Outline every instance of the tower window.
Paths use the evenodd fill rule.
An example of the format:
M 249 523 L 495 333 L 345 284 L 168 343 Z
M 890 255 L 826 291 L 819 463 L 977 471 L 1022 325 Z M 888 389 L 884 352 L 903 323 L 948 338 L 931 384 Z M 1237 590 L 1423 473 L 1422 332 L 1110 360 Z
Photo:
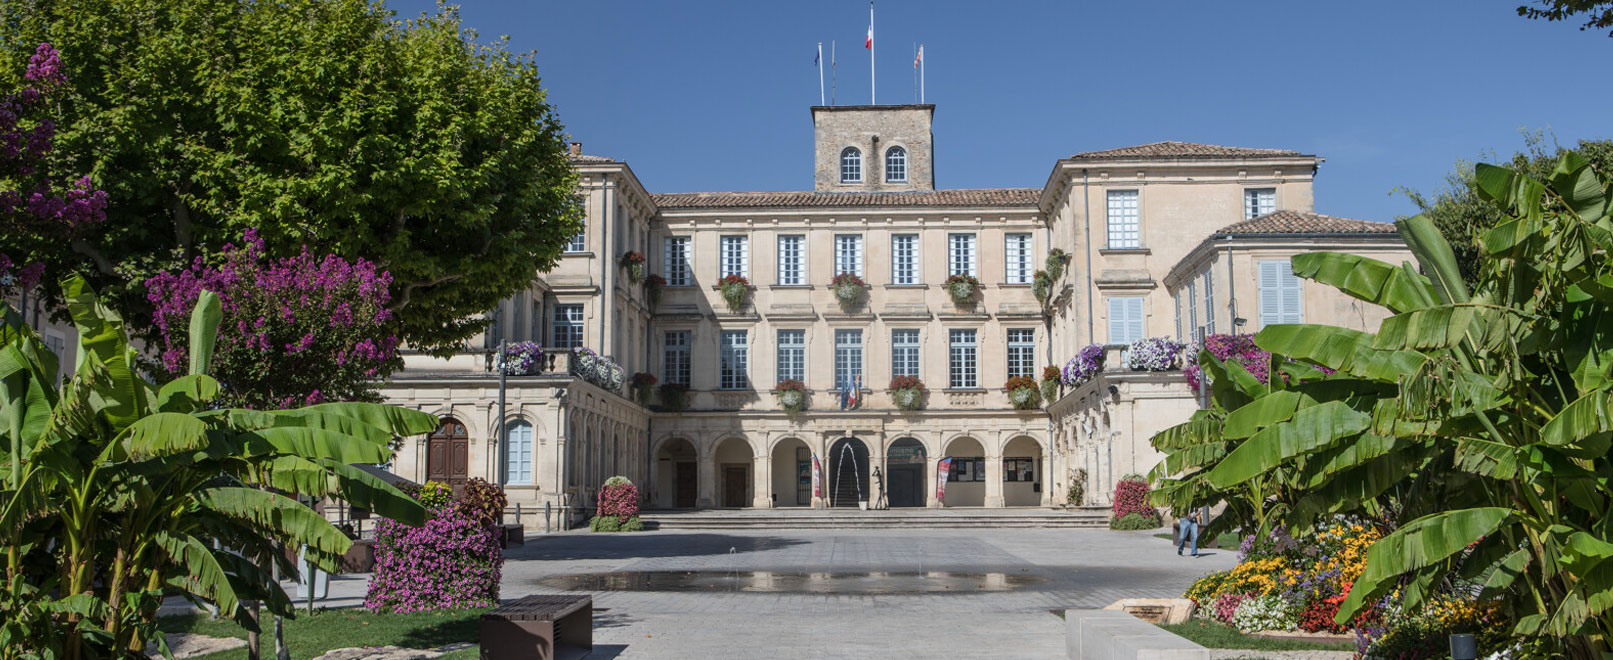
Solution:
M 840 153 L 841 183 L 859 183 L 863 181 L 861 155 L 860 150 L 854 147 L 848 147 Z
M 896 146 L 887 150 L 885 161 L 885 174 L 887 182 L 907 182 L 906 157 L 906 152 L 904 148 Z

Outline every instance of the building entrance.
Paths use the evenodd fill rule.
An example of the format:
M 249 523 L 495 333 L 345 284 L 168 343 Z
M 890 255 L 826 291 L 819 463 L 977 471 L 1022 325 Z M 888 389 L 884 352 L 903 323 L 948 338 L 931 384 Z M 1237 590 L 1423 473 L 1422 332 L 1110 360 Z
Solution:
M 869 453 L 865 443 L 853 437 L 846 437 L 838 440 L 830 446 L 828 458 L 828 471 L 826 476 L 831 507 L 857 507 L 860 501 L 868 501 L 870 497 L 869 474 Z
M 914 438 L 903 438 L 892 444 L 887 453 L 886 465 L 888 498 L 890 507 L 925 507 L 925 490 L 927 483 L 926 458 L 922 444 Z
M 427 456 L 427 480 L 436 481 L 450 485 L 456 494 L 461 492 L 468 479 L 468 434 L 464 425 L 453 418 L 445 418 L 439 428 L 429 436 Z

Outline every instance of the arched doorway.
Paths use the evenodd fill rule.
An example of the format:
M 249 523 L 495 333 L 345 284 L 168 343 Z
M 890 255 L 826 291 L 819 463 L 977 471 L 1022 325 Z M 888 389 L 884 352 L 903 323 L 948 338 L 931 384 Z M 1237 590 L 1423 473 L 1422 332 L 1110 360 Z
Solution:
M 458 420 L 451 418 L 443 418 L 441 425 L 428 438 L 426 479 L 430 481 L 438 481 L 452 486 L 457 494 L 468 480 L 468 433 L 465 426 Z
M 1043 491 L 1046 487 L 1043 476 L 1042 449 L 1039 441 L 1027 436 L 1018 436 L 1009 441 L 1003 450 L 1003 497 L 1005 506 L 1041 506 Z
M 718 444 L 713 454 L 713 460 L 717 473 L 717 505 L 723 507 L 748 507 L 753 505 L 752 471 L 754 464 L 754 454 L 750 445 L 745 439 L 737 437 L 729 437 Z
M 859 502 L 869 499 L 869 453 L 865 443 L 853 437 L 844 437 L 834 442 L 829 449 L 827 459 L 826 487 L 831 507 L 857 507 Z
M 692 443 L 686 439 L 674 438 L 663 443 L 656 455 L 656 505 L 663 508 L 694 508 L 697 502 L 698 488 L 698 470 L 697 453 Z
M 789 438 L 776 443 L 772 453 L 772 496 L 774 507 L 799 507 L 810 506 L 812 501 L 811 452 L 805 441 L 795 438 Z
M 984 448 L 978 440 L 967 437 L 953 439 L 948 445 L 942 455 L 942 459 L 951 458 L 952 462 L 943 498 L 944 505 L 949 507 L 966 506 L 984 506 L 985 496 L 985 481 L 987 477 L 985 473 Z
M 926 490 L 927 482 L 926 455 L 923 445 L 917 439 L 906 437 L 894 442 L 886 452 L 885 484 L 887 488 L 889 507 L 923 507 L 926 503 Z

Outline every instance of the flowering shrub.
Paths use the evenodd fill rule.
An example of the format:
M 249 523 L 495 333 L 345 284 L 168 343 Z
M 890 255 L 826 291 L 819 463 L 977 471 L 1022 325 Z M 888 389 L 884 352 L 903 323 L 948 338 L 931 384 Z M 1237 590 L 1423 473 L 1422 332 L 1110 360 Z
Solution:
M 1040 302 L 1045 303 L 1051 293 L 1052 279 L 1048 272 L 1039 270 L 1034 273 L 1032 280 L 1032 291 L 1035 298 Z
M 652 274 L 644 279 L 644 287 L 649 305 L 652 309 L 657 307 L 662 298 L 663 290 L 666 285 L 665 278 L 657 274 Z
M 963 274 L 949 276 L 945 283 L 949 296 L 954 303 L 961 306 L 970 303 L 980 288 L 980 283 L 974 276 Z
M 1069 256 L 1060 248 L 1052 248 L 1049 251 L 1045 260 L 1046 271 L 1049 277 L 1050 281 L 1056 281 L 1062 274 Z
M 601 486 L 598 499 L 597 514 L 590 523 L 590 528 L 594 531 L 642 531 L 642 525 L 639 519 L 639 494 L 637 489 L 627 478 L 620 476 L 613 476 Z
M 1009 379 L 1005 384 L 1005 389 L 1008 393 L 1011 404 L 1017 409 L 1025 410 L 1035 408 L 1040 402 L 1041 398 L 1036 383 L 1028 377 L 1022 376 L 1016 376 Z
M 1054 401 L 1057 397 L 1062 373 L 1058 366 L 1049 365 L 1044 367 L 1041 377 L 1041 392 L 1044 399 L 1050 402 Z
M 730 274 L 721 279 L 719 283 L 719 291 L 731 311 L 737 312 L 743 308 L 749 298 L 750 292 L 750 286 L 747 278 L 737 274 Z
M 1255 597 L 1254 595 L 1246 593 L 1227 593 L 1216 597 L 1208 610 L 1215 620 L 1225 623 L 1231 624 L 1238 608 L 1242 603 Z
M 804 409 L 806 398 L 806 389 L 804 383 L 795 379 L 786 379 L 779 382 L 775 387 L 781 406 L 787 410 L 794 412 Z
M 854 273 L 840 273 L 832 278 L 831 287 L 837 299 L 842 305 L 849 306 L 858 303 L 863 297 L 867 288 L 867 283 Z
M 296 257 L 270 260 L 255 229 L 245 231 L 243 248 L 225 244 L 222 264 L 213 267 L 198 257 L 190 268 L 174 273 L 159 273 L 146 281 L 147 298 L 154 306 L 161 347 L 160 367 L 171 376 L 183 375 L 188 369 L 190 315 L 203 289 L 218 294 L 223 312 L 210 373 L 224 385 L 223 405 L 265 409 L 317 404 L 323 401 L 377 401 L 376 383 L 401 363 L 397 355 L 398 338 L 390 332 L 392 316 L 389 310 L 391 276 L 363 259 L 351 262 L 331 254 L 318 259 L 305 249 Z
M 1223 362 L 1234 361 L 1247 370 L 1262 384 L 1268 381 L 1268 367 L 1270 360 L 1270 354 L 1256 346 L 1252 335 L 1238 335 L 1212 334 L 1205 338 L 1202 346 L 1191 349 L 1184 372 L 1190 386 L 1198 390 L 1201 373 L 1197 357 L 1200 348 L 1208 350 L 1210 354 Z
M 8 296 L 18 291 L 30 290 L 37 286 L 42 279 L 45 267 L 43 263 L 36 262 L 23 267 L 16 267 L 9 256 L 4 253 L 0 253 L 0 296 Z
M 451 487 L 442 482 L 434 481 L 423 483 L 414 495 L 426 509 L 433 509 L 445 506 L 453 500 L 453 493 Z
M 499 586 L 503 555 L 500 545 L 501 529 L 483 523 L 455 506 L 447 505 L 433 508 L 431 518 L 418 528 L 383 519 L 376 528 L 375 565 L 365 601 L 366 609 L 377 612 L 414 612 L 496 606 L 499 602 Z
M 1076 468 L 1071 471 L 1070 478 L 1070 485 L 1067 494 L 1067 504 L 1071 506 L 1080 506 L 1084 504 L 1085 491 L 1088 474 L 1085 468 Z
M 544 351 L 541 345 L 535 342 L 527 341 L 511 343 L 506 347 L 501 366 L 503 373 L 510 375 L 534 375 L 542 372 L 544 364 Z
M 570 374 L 612 392 L 619 390 L 626 378 L 624 369 L 611 360 L 599 355 L 591 349 L 584 347 L 574 349 L 569 368 Z
M 1129 475 L 1116 484 L 1112 509 L 1113 518 L 1118 520 L 1129 514 L 1140 514 L 1155 521 L 1157 526 L 1158 516 L 1157 511 L 1149 503 L 1149 486 L 1143 479 L 1134 475 Z
M 688 385 L 669 383 L 660 385 L 657 390 L 658 397 L 662 406 L 671 411 L 683 411 L 687 405 Z
M 896 376 L 890 381 L 888 388 L 892 393 L 893 401 L 899 409 L 911 411 L 920 409 L 923 404 L 923 396 L 926 390 L 925 384 L 917 376 Z
M 1295 629 L 1298 619 L 1298 611 L 1290 602 L 1275 595 L 1267 595 L 1247 599 L 1237 606 L 1232 618 L 1232 623 L 1240 632 L 1249 633 L 1264 631 L 1283 631 Z
M 633 375 L 631 383 L 635 399 L 643 406 L 648 406 L 658 381 L 656 377 L 652 374 L 644 372 L 638 372 Z
M 1345 598 L 1344 594 L 1324 598 L 1311 600 L 1299 614 L 1297 624 L 1300 629 L 1309 632 L 1324 632 L 1337 634 L 1346 632 L 1344 627 L 1335 622 L 1339 607 Z
M 453 505 L 461 512 L 485 525 L 497 526 L 502 524 L 502 513 L 507 504 L 507 498 L 502 488 L 480 478 L 471 478 L 466 482 L 461 496 L 453 501 Z
M 1419 660 L 1449 657 L 1448 636 L 1454 633 L 1474 633 L 1479 650 L 1504 649 L 1514 645 L 1508 634 L 1511 625 L 1496 601 L 1478 601 L 1441 594 L 1431 599 L 1422 610 L 1401 612 L 1397 607 L 1382 625 L 1369 627 L 1358 642 L 1362 655 L 1400 660 Z
M 626 271 L 630 283 L 637 284 L 644 279 L 644 258 L 642 254 L 636 251 L 627 251 L 620 259 L 619 266 Z
M 1134 371 L 1164 371 L 1173 370 L 1178 367 L 1178 357 L 1183 345 L 1167 338 L 1143 338 L 1133 342 L 1127 349 L 1127 366 Z
M 1093 344 L 1085 347 L 1065 365 L 1062 374 L 1063 385 L 1073 387 L 1082 384 L 1101 371 L 1103 367 L 1104 346 L 1097 344 Z

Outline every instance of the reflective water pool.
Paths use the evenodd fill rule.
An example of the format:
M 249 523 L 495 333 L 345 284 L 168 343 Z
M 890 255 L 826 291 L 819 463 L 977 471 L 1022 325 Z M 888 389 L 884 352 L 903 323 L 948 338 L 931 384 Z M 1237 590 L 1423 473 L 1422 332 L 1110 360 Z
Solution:
M 622 572 L 552 576 L 541 579 L 540 583 L 553 588 L 587 591 L 671 591 L 836 594 L 928 594 L 1002 592 L 1024 589 L 1042 583 L 1042 578 L 1026 573 L 931 571 L 915 572 L 839 572 L 719 571 L 626 571 Z

